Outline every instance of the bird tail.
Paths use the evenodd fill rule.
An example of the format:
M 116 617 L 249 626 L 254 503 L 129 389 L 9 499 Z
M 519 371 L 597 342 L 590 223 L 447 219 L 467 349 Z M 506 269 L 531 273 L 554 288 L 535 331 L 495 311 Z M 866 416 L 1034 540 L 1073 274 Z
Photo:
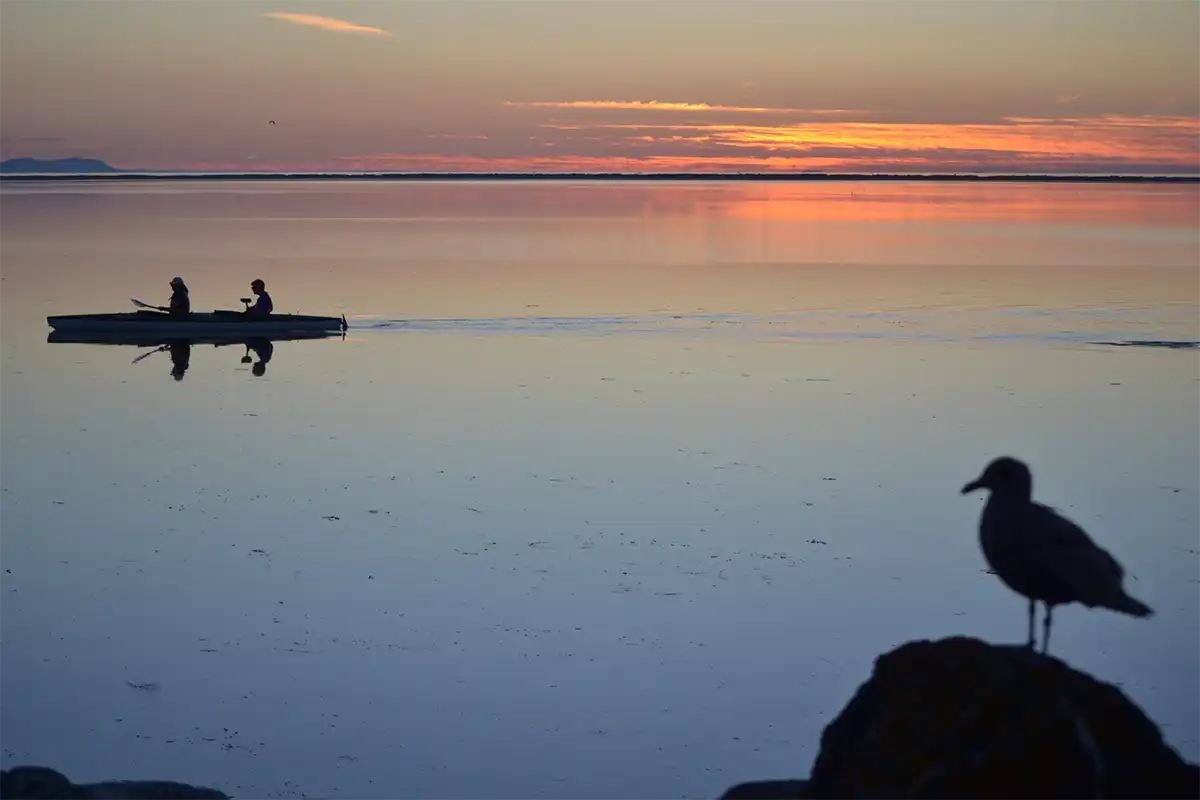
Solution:
M 1111 609 L 1137 617 L 1146 617 L 1153 614 L 1153 610 L 1145 604 L 1126 594 L 1122 593 L 1122 595 L 1109 605 Z

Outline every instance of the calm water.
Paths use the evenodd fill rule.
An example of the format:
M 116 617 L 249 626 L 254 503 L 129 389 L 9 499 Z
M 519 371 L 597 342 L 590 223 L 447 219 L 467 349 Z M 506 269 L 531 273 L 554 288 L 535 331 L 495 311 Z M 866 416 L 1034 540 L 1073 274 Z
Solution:
M 75 779 L 166 778 L 206 783 L 240 796 L 450 797 L 713 797 L 738 780 L 808 775 L 821 732 L 871 670 L 873 657 L 907 640 L 965 634 L 1003 643 L 1024 639 L 1025 603 L 985 572 L 975 533 L 982 497 L 957 494 L 991 457 L 1008 452 L 1031 462 L 1039 498 L 1068 512 L 1127 566 L 1130 591 L 1158 611 L 1149 621 L 1070 606 L 1056 613 L 1052 652 L 1102 679 L 1122 684 L 1186 758 L 1200 757 L 1200 541 L 1200 366 L 1197 350 L 1118 346 L 1104 342 L 1200 339 L 1200 195 L 1196 186 L 881 184 L 479 184 L 284 183 L 13 186 L 0 189 L 2 482 L 3 764 L 52 764 Z M 346 339 L 277 343 L 260 376 L 243 346 L 194 345 L 182 381 L 172 378 L 172 354 L 133 347 L 47 343 L 47 314 L 129 310 L 129 297 L 164 304 L 174 274 L 187 278 L 196 310 L 237 307 L 251 277 L 264 277 L 279 309 L 349 316 Z

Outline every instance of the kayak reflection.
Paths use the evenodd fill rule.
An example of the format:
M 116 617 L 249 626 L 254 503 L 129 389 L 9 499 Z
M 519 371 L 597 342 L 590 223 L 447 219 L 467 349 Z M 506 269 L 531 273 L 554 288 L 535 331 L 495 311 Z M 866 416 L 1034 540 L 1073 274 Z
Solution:
M 242 336 L 182 338 L 111 336 L 56 331 L 49 334 L 47 341 L 51 343 L 99 344 L 147 348 L 153 348 L 134 358 L 131 363 L 136 364 L 159 353 L 168 352 L 172 364 L 170 374 L 174 380 L 181 381 L 189 369 L 192 346 L 208 344 L 217 347 L 242 345 L 246 350 L 240 360 L 242 364 L 251 364 L 250 373 L 257 378 L 266 375 L 267 364 L 274 358 L 274 342 L 313 339 L 344 338 L 344 333 L 338 332 L 316 331 L 269 337 L 250 337 Z
M 245 342 L 246 355 L 241 359 L 242 363 L 249 363 L 253 360 L 249 354 L 252 349 L 259 360 L 252 365 L 251 371 L 254 376 L 264 376 L 266 365 L 272 358 L 274 347 L 273 343 L 267 339 L 256 339 Z
M 171 342 L 168 346 L 172 363 L 171 376 L 177 381 L 181 381 L 188 368 L 190 360 L 191 346 L 190 342 L 184 340 Z

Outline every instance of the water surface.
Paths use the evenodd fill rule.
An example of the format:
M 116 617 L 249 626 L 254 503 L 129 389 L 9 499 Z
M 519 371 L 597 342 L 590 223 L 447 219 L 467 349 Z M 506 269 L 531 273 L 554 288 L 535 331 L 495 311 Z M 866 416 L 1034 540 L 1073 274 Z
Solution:
M 5 185 L 0 192 L 0 345 L 3 764 L 52 764 L 75 779 L 166 778 L 210 784 L 240 796 L 467 797 L 712 797 L 738 781 L 808 774 L 822 730 L 869 672 L 875 656 L 907 640 L 964 634 L 1004 643 L 1024 637 L 1024 603 L 987 574 L 974 536 L 982 498 L 957 493 L 993 456 L 1011 452 L 1034 466 L 1037 496 L 1075 518 L 1127 566 L 1129 590 L 1158 612 L 1146 621 L 1071 606 L 1057 612 L 1052 651 L 1084 671 L 1124 686 L 1186 758 L 1199 757 L 1200 385 L 1196 350 L 1112 343 L 1198 340 L 1198 187 L 1012 184 L 211 183 Z M 253 277 L 264 277 L 280 310 L 348 315 L 346 339 L 276 343 L 269 362 L 240 346 L 193 345 L 180 380 L 169 350 L 46 342 L 48 314 L 127 310 L 129 297 L 164 303 L 174 274 L 187 278 L 195 309 L 233 308 Z

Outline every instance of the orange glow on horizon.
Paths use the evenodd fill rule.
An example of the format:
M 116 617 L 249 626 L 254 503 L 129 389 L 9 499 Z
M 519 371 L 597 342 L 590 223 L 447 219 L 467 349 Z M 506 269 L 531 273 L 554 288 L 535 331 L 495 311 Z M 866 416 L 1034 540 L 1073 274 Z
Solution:
M 537 108 L 616 110 L 729 112 L 797 114 L 822 116 L 833 115 L 863 114 L 869 112 L 852 109 L 811 109 L 746 106 L 712 105 L 704 103 L 641 101 L 574 100 L 576 101 L 506 101 L 503 105 L 511 107 Z
M 630 123 L 612 123 L 589 126 L 546 123 L 542 127 L 563 131 L 607 130 L 632 132 L 628 137 L 617 137 L 614 141 L 670 142 L 767 151 L 775 157 L 789 151 L 792 158 L 805 158 L 805 152 L 827 148 L 848 148 L 859 152 L 838 159 L 826 156 L 843 169 L 880 162 L 887 151 L 904 150 L 908 158 L 883 159 L 902 164 L 926 162 L 929 170 L 947 166 L 947 155 L 962 170 L 961 159 L 953 159 L 954 151 L 969 152 L 988 166 L 996 159 L 1019 171 L 1022 164 L 1042 160 L 1072 160 L 1101 159 L 1133 163 L 1150 161 L 1177 167 L 1200 167 L 1200 119 L 1174 116 L 1134 117 L 1112 115 L 1089 118 L 1008 118 L 996 124 L 925 124 L 870 122 L 820 122 L 778 126 L 722 124 L 669 125 Z
M 541 122 L 534 129 L 539 135 L 505 141 L 486 134 L 466 132 L 428 133 L 425 140 L 457 142 L 458 152 L 385 152 L 338 156 L 319 162 L 267 158 L 236 163 L 194 163 L 187 170 L 251 172 L 456 172 L 705 173 L 728 172 L 763 173 L 810 171 L 845 173 L 1083 173 L 1200 174 L 1200 121 L 1197 117 L 1102 115 L 1054 118 L 1008 117 L 989 123 L 930 123 L 816 120 L 775 125 L 728 122 Z M 156 165 L 121 165 L 129 168 L 166 169 Z M 704 104 L 675 104 L 700 109 Z

